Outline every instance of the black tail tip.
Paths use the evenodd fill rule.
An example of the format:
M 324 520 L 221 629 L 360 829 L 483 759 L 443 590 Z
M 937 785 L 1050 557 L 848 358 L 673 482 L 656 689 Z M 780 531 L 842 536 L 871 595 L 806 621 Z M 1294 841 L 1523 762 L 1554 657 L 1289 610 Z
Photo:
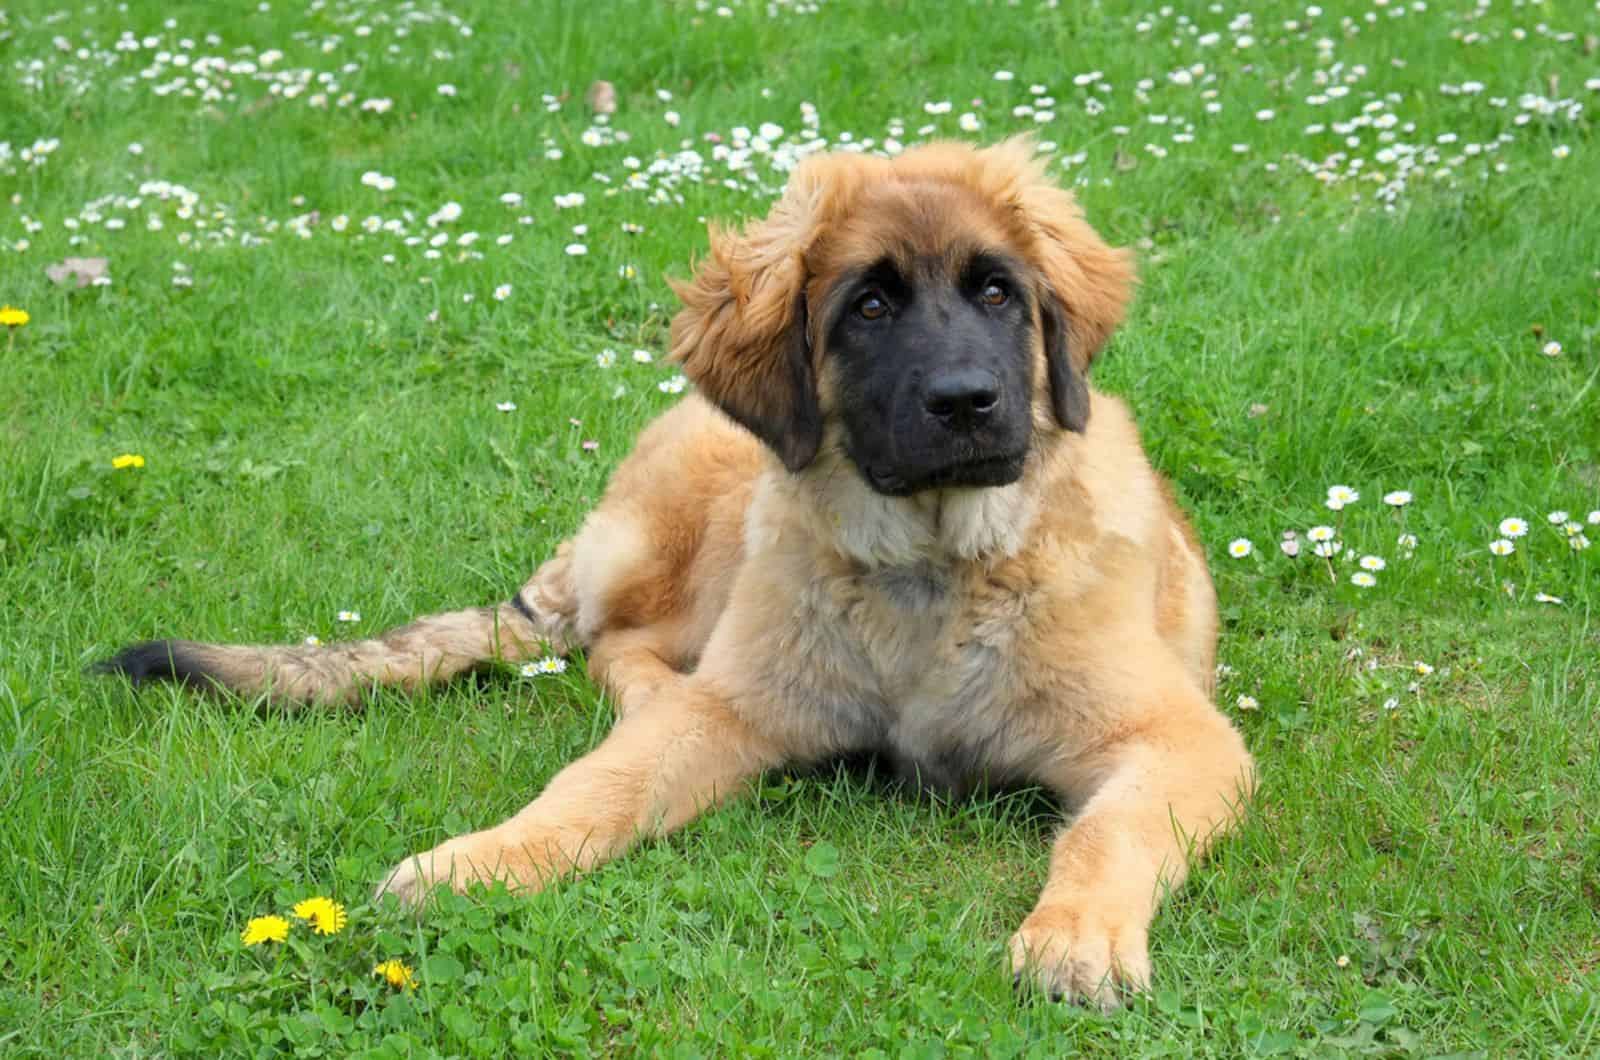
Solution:
M 143 642 L 131 646 L 91 667 L 91 673 L 113 676 L 122 675 L 136 685 L 154 681 L 169 681 L 200 687 L 215 686 L 215 677 L 206 670 L 194 649 L 192 642 L 171 639 Z

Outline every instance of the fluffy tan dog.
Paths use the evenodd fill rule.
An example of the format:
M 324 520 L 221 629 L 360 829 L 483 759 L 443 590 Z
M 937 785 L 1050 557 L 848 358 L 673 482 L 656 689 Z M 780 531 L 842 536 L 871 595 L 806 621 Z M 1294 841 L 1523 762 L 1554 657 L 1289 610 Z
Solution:
M 836 153 L 801 164 L 770 216 L 737 232 L 712 230 L 711 256 L 679 291 L 684 307 L 672 324 L 672 353 L 699 389 L 646 429 L 583 526 L 508 604 L 425 618 L 373 640 L 321 648 L 242 647 L 165 641 L 131 647 L 107 665 L 136 679 L 169 678 L 287 700 L 355 701 L 373 684 L 418 686 L 491 661 L 580 646 L 617 707 L 614 731 L 511 819 L 406 859 L 380 888 L 419 903 L 432 886 L 499 879 L 532 891 L 600 863 L 744 790 L 761 771 L 854 751 L 878 751 L 925 785 L 958 792 L 977 784 L 1043 784 L 1076 809 L 1055 845 L 1047 884 L 1010 942 L 1012 969 L 1056 994 L 1107 1004 L 1148 982 L 1147 930 L 1162 894 L 1237 816 L 1253 772 L 1241 738 L 1209 701 L 1218 623 L 1201 547 L 1143 452 L 1126 406 L 1088 388 L 1089 364 L 1121 319 L 1134 282 L 1131 259 L 1092 231 L 1070 193 L 1049 182 L 1027 141 L 980 149 L 941 143 L 888 159 Z

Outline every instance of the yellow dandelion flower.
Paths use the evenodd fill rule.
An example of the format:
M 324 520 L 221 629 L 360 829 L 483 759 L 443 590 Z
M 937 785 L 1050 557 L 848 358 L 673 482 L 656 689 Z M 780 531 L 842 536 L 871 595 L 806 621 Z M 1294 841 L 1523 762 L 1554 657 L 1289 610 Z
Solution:
M 331 902 L 328 898 L 317 896 L 297 902 L 292 908 L 293 915 L 302 920 L 310 920 L 314 918 Z
M 373 967 L 373 975 L 383 977 L 388 984 L 397 989 L 411 990 L 416 988 L 416 981 L 413 969 L 398 959 L 390 959 L 381 962 Z
M 112 463 L 113 468 L 119 470 L 130 468 L 144 468 L 146 461 L 142 455 L 125 453 L 113 458 Z
M 27 311 L 6 305 L 0 308 L 0 326 L 11 328 L 19 327 L 28 324 L 31 318 Z
M 310 922 L 316 934 L 327 935 L 336 934 L 345 927 L 347 920 L 345 906 L 326 897 L 316 896 L 297 903 L 293 908 L 293 913 L 297 918 Z
M 241 942 L 246 946 L 255 946 L 269 941 L 282 942 L 287 938 L 290 923 L 282 917 L 274 915 L 268 915 L 250 919 L 241 935 Z

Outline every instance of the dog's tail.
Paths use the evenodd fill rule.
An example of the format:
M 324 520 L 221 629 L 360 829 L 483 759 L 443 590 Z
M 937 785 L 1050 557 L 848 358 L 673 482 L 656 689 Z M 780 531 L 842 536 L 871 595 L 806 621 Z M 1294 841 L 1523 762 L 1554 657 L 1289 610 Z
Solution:
M 426 616 L 370 639 L 325 645 L 266 646 L 209 644 L 185 640 L 155 640 L 133 645 L 93 667 L 97 672 L 124 675 L 134 683 L 169 681 L 289 704 L 356 704 L 368 690 L 382 686 L 413 689 L 438 683 L 493 662 L 520 663 L 548 649 L 564 655 L 573 642 L 570 609 L 557 606 L 538 590 L 548 569 L 544 569 L 508 603 Z

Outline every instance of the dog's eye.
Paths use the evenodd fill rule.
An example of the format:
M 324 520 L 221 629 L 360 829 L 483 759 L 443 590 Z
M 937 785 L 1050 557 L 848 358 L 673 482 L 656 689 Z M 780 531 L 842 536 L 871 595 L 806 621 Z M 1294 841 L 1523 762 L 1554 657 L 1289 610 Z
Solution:
M 859 300 L 856 305 L 856 311 L 863 318 L 869 320 L 878 320 L 889 313 L 889 306 L 887 301 L 880 293 L 874 292 L 866 295 Z
M 984 304 L 993 307 L 1004 306 L 1010 299 L 1010 293 L 1004 285 L 996 281 L 989 281 L 982 290 L 980 297 Z

